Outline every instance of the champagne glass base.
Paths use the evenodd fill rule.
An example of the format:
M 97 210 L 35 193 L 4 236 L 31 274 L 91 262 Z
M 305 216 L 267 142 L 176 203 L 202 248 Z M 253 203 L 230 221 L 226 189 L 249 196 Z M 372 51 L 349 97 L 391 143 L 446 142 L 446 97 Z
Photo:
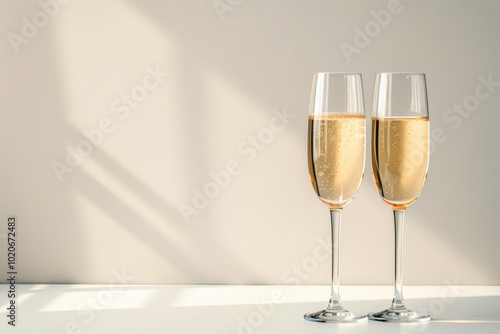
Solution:
M 415 312 L 409 310 L 405 308 L 399 309 L 389 308 L 389 309 L 382 311 L 368 314 L 368 319 L 377 321 L 398 323 L 427 322 L 431 320 L 431 317 L 427 314 Z
M 366 315 L 358 313 L 348 311 L 342 308 L 337 310 L 331 309 L 327 309 L 311 313 L 304 314 L 304 319 L 315 322 L 336 323 L 357 323 L 366 321 L 367 319 Z

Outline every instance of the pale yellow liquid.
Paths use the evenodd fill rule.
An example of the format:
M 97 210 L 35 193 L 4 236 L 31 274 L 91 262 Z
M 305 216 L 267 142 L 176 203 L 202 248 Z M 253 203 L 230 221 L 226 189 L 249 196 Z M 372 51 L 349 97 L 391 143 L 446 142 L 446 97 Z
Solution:
M 426 180 L 428 168 L 428 138 L 429 124 L 427 118 L 372 118 L 372 172 L 375 183 L 382 198 L 393 207 L 404 207 L 413 203 L 420 194 Z
M 345 205 L 351 201 L 359 189 L 363 175 L 365 155 L 365 115 L 352 115 L 334 114 L 322 116 L 313 116 L 308 119 L 308 155 L 310 179 L 318 197 L 324 202 L 332 207 Z

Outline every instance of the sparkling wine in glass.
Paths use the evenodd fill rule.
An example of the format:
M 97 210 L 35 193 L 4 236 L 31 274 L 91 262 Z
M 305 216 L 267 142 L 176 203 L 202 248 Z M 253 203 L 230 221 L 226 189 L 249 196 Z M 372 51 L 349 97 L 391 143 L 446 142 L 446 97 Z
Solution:
M 379 73 L 376 77 L 372 118 L 371 150 L 372 160 L 372 172 L 375 184 L 381 197 L 393 209 L 395 232 L 395 279 L 394 296 L 391 307 L 386 310 L 368 314 L 369 319 L 388 322 L 423 322 L 431 320 L 429 315 L 408 310 L 405 305 L 402 290 L 402 273 L 403 227 L 406 207 L 412 204 L 420 194 L 427 176 L 429 156 L 429 118 L 425 75 L 417 73 Z
M 363 177 L 365 154 L 365 118 L 361 75 L 345 73 L 318 73 L 314 75 L 308 123 L 308 158 L 309 174 L 314 190 L 321 201 L 327 205 L 330 211 L 331 221 L 332 251 L 332 275 L 331 296 L 326 309 L 303 315 L 306 320 L 321 322 L 359 322 L 367 320 L 365 315 L 348 311 L 343 307 L 339 292 L 339 273 L 340 225 L 342 209 L 353 199 L 359 188 Z

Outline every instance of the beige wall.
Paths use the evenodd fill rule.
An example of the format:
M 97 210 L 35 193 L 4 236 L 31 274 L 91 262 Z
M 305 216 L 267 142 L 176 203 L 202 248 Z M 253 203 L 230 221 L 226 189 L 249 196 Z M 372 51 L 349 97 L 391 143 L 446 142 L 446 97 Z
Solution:
M 0 233 L 6 232 L 6 215 L 17 214 L 19 222 L 18 256 L 20 279 L 24 282 L 107 282 L 123 271 L 130 283 L 327 284 L 329 275 L 328 259 L 318 239 L 327 238 L 329 231 L 328 211 L 315 196 L 306 173 L 306 123 L 312 74 L 319 71 L 358 71 L 364 75 L 366 111 L 371 112 L 374 73 L 385 71 L 424 71 L 427 75 L 434 146 L 427 183 L 420 199 L 408 210 L 405 237 L 405 284 L 500 284 L 498 191 L 500 85 L 484 87 L 480 80 L 500 81 L 500 3 L 496 1 L 401 1 L 399 5 L 385 1 L 273 1 L 257 0 L 137 1 L 73 1 L 48 8 L 53 16 L 44 16 L 37 1 L 1 2 L 1 103 L 0 140 L 1 164 Z M 378 198 L 368 164 L 364 180 L 357 198 L 343 211 L 342 284 L 392 284 L 392 217 L 390 209 Z M 207 207 L 192 212 L 187 224 L 178 206 L 193 206 L 194 190 L 208 185 L 213 195 Z M 210 188 L 211 174 L 225 169 L 223 189 Z M 93 150 L 86 156 L 66 163 L 67 149 Z M 377 23 L 371 11 L 392 10 L 384 25 Z M 456 104 L 465 104 L 473 112 L 446 111 Z M 81 130 L 98 129 L 91 144 Z M 356 28 L 370 29 L 368 39 L 356 35 Z M 58 163 L 62 183 L 54 171 L 54 161 Z M 41 25 L 35 31 L 23 18 Z M 254 135 L 264 140 L 251 148 Z M 0 245 L 4 255 L 6 237 L 3 233 Z M 4 268 L 6 255 L 0 256 L 0 265 Z M 290 118 L 279 118 L 285 108 Z

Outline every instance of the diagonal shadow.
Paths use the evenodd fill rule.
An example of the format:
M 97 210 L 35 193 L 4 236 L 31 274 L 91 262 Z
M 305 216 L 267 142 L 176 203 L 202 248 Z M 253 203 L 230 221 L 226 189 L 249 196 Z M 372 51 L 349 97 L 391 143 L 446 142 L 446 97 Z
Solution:
M 127 204 L 118 198 L 118 196 L 104 187 L 89 174 L 83 170 L 79 170 L 80 176 L 78 176 L 82 181 L 78 191 L 91 202 L 105 212 L 124 228 L 137 238 L 144 246 L 153 250 L 158 254 L 163 256 L 168 262 L 184 273 L 188 273 L 195 282 L 197 277 L 201 277 L 203 272 L 200 266 L 195 266 L 192 262 L 183 260 L 182 258 L 174 255 L 182 251 L 177 245 L 179 241 L 172 238 L 166 240 L 167 236 L 164 231 L 161 231 L 154 227 Z M 112 239 L 109 243 L 112 244 Z
M 97 146 L 94 146 L 92 154 L 88 159 L 92 159 L 101 167 L 114 176 L 131 191 L 139 196 L 165 220 L 165 229 L 174 232 L 169 236 L 159 230 L 126 203 L 119 199 L 119 195 L 107 189 L 82 167 L 77 168 L 72 175 L 68 175 L 66 182 L 73 182 L 79 185 L 77 190 L 83 195 L 125 228 L 145 245 L 167 259 L 183 273 L 188 273 L 191 277 L 192 282 L 202 284 L 203 280 L 197 277 L 214 277 L 207 279 L 211 282 L 217 282 L 218 273 L 214 272 L 204 256 L 188 250 L 190 243 L 202 249 L 209 249 L 215 252 L 215 257 L 222 257 L 231 264 L 231 269 L 241 273 L 249 281 L 259 281 L 259 270 L 254 270 L 240 261 L 229 252 L 202 235 L 198 237 L 190 232 L 191 228 L 185 224 L 180 211 L 143 183 Z M 69 123 L 65 125 L 78 135 L 78 130 Z M 181 240 L 176 237 L 180 232 L 185 238 Z M 181 252 L 184 258 L 173 255 Z M 179 224 L 186 227 L 186 229 L 180 229 Z M 189 257 L 189 261 L 182 260 Z

